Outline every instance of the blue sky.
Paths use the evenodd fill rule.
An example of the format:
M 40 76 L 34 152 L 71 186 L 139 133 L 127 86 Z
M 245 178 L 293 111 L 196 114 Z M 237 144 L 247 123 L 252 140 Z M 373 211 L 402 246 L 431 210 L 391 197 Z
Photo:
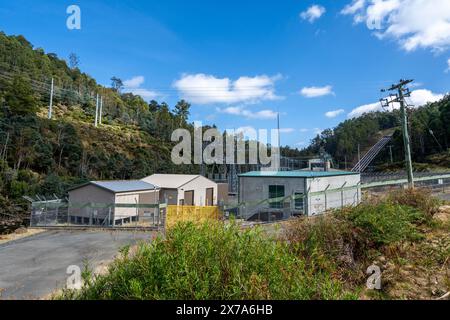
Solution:
M 105 85 L 109 85 L 112 75 L 127 81 L 126 90 L 173 105 L 182 97 L 192 102 L 191 120 L 216 125 L 222 129 L 249 127 L 260 129 L 275 128 L 277 111 L 281 113 L 282 143 L 301 148 L 321 129 L 332 127 L 344 120 L 378 108 L 377 101 L 381 98 L 380 89 L 402 78 L 414 78 L 416 82 L 411 102 L 418 105 L 441 98 L 450 88 L 450 5 L 448 0 L 386 0 L 258 1 L 254 0 L 240 1 L 129 1 L 100 1 L 0 0 L 0 29 L 8 34 L 22 34 L 35 45 L 66 59 L 74 51 L 81 59 L 80 68 Z M 74 4 L 81 8 L 81 30 L 70 30 L 66 27 L 67 7 Z M 368 26 L 367 21 L 376 23 Z

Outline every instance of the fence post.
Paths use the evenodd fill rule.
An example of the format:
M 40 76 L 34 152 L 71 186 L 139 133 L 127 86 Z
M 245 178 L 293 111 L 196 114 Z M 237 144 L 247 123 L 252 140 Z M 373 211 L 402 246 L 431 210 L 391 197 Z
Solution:
M 115 208 L 115 204 L 112 204 L 112 208 L 114 211 L 112 215 L 112 227 L 115 227 L 115 220 L 116 222 L 115 215 L 116 213 Z
M 67 206 L 67 222 L 66 222 L 68 226 L 71 222 L 70 219 L 70 204 L 68 201 Z
M 47 227 L 47 218 L 48 216 L 47 211 L 48 213 L 47 207 L 47 203 L 45 200 L 44 219 L 44 226 Z
M 346 181 L 342 186 L 341 189 L 341 210 L 344 206 L 344 190 L 343 190 L 345 186 L 347 183 Z
M 327 192 L 330 186 L 330 184 L 325 188 L 324 192 L 325 198 L 325 211 L 327 211 Z
M 356 190 L 357 192 L 357 205 L 359 205 L 360 201 L 360 186 L 361 182 L 358 182 Z
M 89 226 L 93 225 L 92 224 L 92 222 L 93 208 L 92 203 L 90 203 L 89 218 Z
M 55 207 L 56 215 L 56 221 L 55 221 L 57 225 L 58 223 L 59 209 L 59 205 L 60 204 L 56 203 L 56 209 Z
M 160 214 L 162 217 L 162 232 L 164 239 L 166 236 L 167 220 L 167 216 L 168 206 L 166 202 L 165 208 L 164 206 L 162 210 L 160 205 L 159 208 Z

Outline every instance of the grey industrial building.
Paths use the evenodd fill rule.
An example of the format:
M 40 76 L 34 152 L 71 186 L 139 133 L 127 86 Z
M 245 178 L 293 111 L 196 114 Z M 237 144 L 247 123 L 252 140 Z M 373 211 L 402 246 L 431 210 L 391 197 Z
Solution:
M 254 216 L 258 216 L 261 220 L 270 216 L 280 219 L 295 215 L 306 215 L 310 216 L 320 214 L 330 209 L 359 204 L 361 198 L 360 183 L 360 173 L 333 170 L 325 171 L 299 170 L 301 171 L 255 171 L 239 175 L 239 193 L 240 213 L 243 218 L 250 219 Z M 270 201 L 270 199 L 285 199 L 282 201 Z

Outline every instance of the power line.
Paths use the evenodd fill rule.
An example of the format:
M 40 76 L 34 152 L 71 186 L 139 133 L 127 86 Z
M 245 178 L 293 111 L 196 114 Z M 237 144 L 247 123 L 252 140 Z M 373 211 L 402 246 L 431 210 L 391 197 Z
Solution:
M 88 101 L 93 99 L 92 94 L 83 95 L 79 92 L 71 89 L 67 89 L 54 85 L 54 80 L 52 77 L 50 85 L 44 82 L 28 78 L 31 87 L 33 91 L 37 92 L 45 96 L 49 94 L 50 100 L 48 112 L 48 118 L 52 120 L 53 110 L 53 98 L 64 99 L 66 94 L 74 94 L 78 102 L 86 102 L 86 97 Z M 95 120 L 94 124 L 97 127 L 99 123 L 101 124 L 101 115 L 103 107 L 103 97 L 101 97 L 101 103 L 99 111 L 99 95 L 97 92 L 97 100 Z M 11 73 L 0 69 L 0 79 L 6 80 L 7 82 L 12 83 L 16 74 Z M 99 121 L 99 112 L 100 113 L 100 123 Z
M 420 118 L 419 116 L 416 116 L 416 119 L 426 127 L 428 131 L 435 141 L 440 148 L 441 151 L 443 151 L 443 147 L 442 146 L 435 135 L 433 131 L 428 125 L 429 124 L 425 123 L 425 120 Z M 407 105 L 413 106 L 415 106 L 414 105 L 411 100 L 412 99 L 409 99 L 410 103 Z

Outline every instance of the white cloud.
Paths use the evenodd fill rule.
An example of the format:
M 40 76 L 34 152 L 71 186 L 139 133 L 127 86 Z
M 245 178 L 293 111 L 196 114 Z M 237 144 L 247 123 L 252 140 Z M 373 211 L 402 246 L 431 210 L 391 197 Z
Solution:
M 447 66 L 446 73 L 450 72 L 450 57 L 447 61 Z
M 354 0 L 340 12 L 346 15 L 353 15 L 355 23 L 365 22 L 370 29 L 377 29 L 375 35 L 381 39 L 388 38 L 397 40 L 401 47 L 407 51 L 411 51 L 421 48 L 427 48 L 436 51 L 442 51 L 450 47 L 450 1 L 446 0 Z
M 294 128 L 280 128 L 280 133 L 285 133 L 287 134 L 292 133 L 296 131 Z
M 319 87 L 305 87 L 301 89 L 300 94 L 308 98 L 313 98 L 325 96 L 329 95 L 333 95 L 334 93 L 332 90 L 332 86 L 328 85 L 329 86 Z
M 302 128 L 298 130 L 303 133 L 304 133 L 309 131 L 310 130 L 306 128 Z
M 141 96 L 144 99 L 148 101 L 156 98 L 161 96 L 161 94 L 155 91 L 142 88 L 141 89 L 141 85 L 145 82 L 145 80 L 144 76 L 136 76 L 123 82 L 124 88 L 123 92 L 128 93 L 132 93 L 132 94 Z
M 276 119 L 277 117 L 277 112 L 276 112 L 272 110 L 260 110 L 262 111 L 252 112 L 246 111 L 244 112 L 244 116 L 255 119 Z
M 124 81 L 123 83 L 124 87 L 131 88 L 138 88 L 143 84 L 145 80 L 144 76 L 136 76 L 132 78 Z
M 430 103 L 438 101 L 444 98 L 444 94 L 437 94 L 432 92 L 432 91 L 424 89 L 419 89 L 421 90 L 416 90 L 411 93 L 411 96 L 409 100 L 413 105 L 415 107 L 420 107 L 425 105 L 428 103 Z
M 346 112 L 345 111 L 344 109 L 340 109 L 338 110 L 330 111 L 325 113 L 325 116 L 329 118 L 334 118 Z
M 265 75 L 251 77 L 243 76 L 234 81 L 227 78 L 218 78 L 212 75 L 202 74 L 183 74 L 181 78 L 172 84 L 179 92 L 183 98 L 197 104 L 202 104 L 221 103 L 225 104 L 238 103 L 255 103 L 266 100 L 272 100 L 281 99 L 275 93 L 274 83 L 282 77 L 278 75 L 272 77 Z
M 236 129 L 235 128 L 235 133 L 238 134 L 248 134 L 250 132 L 256 132 L 256 129 L 254 127 L 250 126 L 244 126 L 240 127 Z
M 307 20 L 311 23 L 320 18 L 326 11 L 326 10 L 323 6 L 317 5 L 312 5 L 305 11 L 300 13 L 300 17 L 304 20 Z
M 344 8 L 341 12 L 341 14 L 347 15 L 352 14 L 354 14 L 364 8 L 366 1 L 364 0 L 354 0 L 353 2 L 345 6 Z
M 217 108 L 217 112 L 233 115 L 239 116 L 243 116 L 250 119 L 276 119 L 277 117 L 277 112 L 267 109 L 254 112 L 244 108 L 240 106 L 236 107 L 228 107 L 221 109 L 222 108 Z
M 424 89 L 420 89 L 411 92 L 411 97 L 407 98 L 407 102 L 413 106 L 411 107 L 420 107 L 425 105 L 429 103 L 435 102 L 441 100 L 444 96 L 444 94 L 436 94 L 429 90 Z M 349 118 L 353 118 L 358 117 L 366 113 L 379 111 L 383 111 L 382 104 L 378 102 L 374 103 L 363 105 L 352 110 L 348 115 Z M 393 103 L 389 109 L 390 110 L 397 109 L 401 108 L 398 103 Z
M 148 101 L 156 98 L 161 96 L 161 94 L 155 91 L 145 89 L 141 88 L 133 88 L 129 89 L 126 89 L 123 91 L 133 93 L 134 95 L 138 95 L 142 97 L 144 99 Z
M 353 118 L 358 117 L 366 113 L 378 111 L 382 111 L 383 109 L 379 101 L 378 103 L 373 103 L 360 106 L 352 110 L 348 115 L 349 118 Z

